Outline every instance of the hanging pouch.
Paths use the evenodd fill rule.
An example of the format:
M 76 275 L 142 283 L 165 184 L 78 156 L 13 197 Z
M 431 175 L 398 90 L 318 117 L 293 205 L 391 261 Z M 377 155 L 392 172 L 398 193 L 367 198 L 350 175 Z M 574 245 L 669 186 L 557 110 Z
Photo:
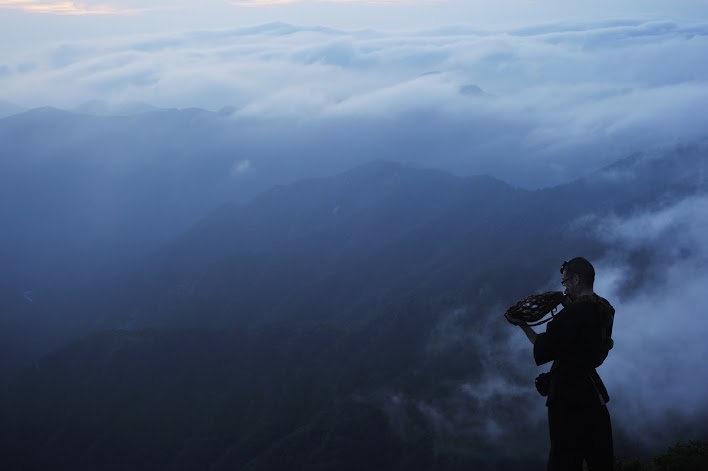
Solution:
M 535 386 L 540 395 L 545 397 L 548 396 L 549 392 L 552 375 L 552 371 L 546 373 L 542 373 L 536 377 L 535 382 Z

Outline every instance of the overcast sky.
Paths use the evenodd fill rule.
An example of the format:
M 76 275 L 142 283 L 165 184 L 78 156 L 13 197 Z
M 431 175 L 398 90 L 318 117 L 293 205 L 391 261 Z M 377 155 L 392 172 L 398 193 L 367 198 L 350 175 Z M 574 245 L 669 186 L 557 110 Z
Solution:
M 584 0 L 572 2 L 559 0 L 428 0 L 153 0 L 149 2 L 138 0 L 95 0 L 73 1 L 29 0 L 1 0 L 0 5 L 6 12 L 3 16 L 15 20 L 5 25 L 3 36 L 20 34 L 24 40 L 31 38 L 66 39 L 62 36 L 87 37 L 98 34 L 165 31 L 200 28 L 227 27 L 273 21 L 294 22 L 309 25 L 325 25 L 350 28 L 372 27 L 379 28 L 414 28 L 454 24 L 466 24 L 480 27 L 515 26 L 523 24 L 564 20 L 594 20 L 620 16 L 645 16 L 684 20 L 701 20 L 706 18 L 706 0 Z
M 137 0 L 87 0 L 83 1 L 15 0 L 0 0 L 0 52 L 5 56 L 25 53 L 42 44 L 110 36 L 123 38 L 127 35 L 238 27 L 277 21 L 309 26 L 327 26 L 341 28 L 371 28 L 391 30 L 430 28 L 445 25 L 464 25 L 485 29 L 502 29 L 533 24 L 563 21 L 594 21 L 612 18 L 659 19 L 678 21 L 705 21 L 708 16 L 708 2 L 704 0 L 587 0 L 570 2 L 562 0 L 372 0 L 155 0 L 148 2 Z

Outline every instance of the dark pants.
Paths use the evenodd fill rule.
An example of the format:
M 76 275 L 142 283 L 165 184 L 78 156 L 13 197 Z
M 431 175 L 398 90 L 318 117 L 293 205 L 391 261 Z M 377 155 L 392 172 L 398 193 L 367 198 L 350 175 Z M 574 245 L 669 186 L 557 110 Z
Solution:
M 584 407 L 575 405 L 553 404 L 548 407 L 548 413 L 551 447 L 548 464 L 548 471 L 581 471 L 584 459 L 590 471 L 607 471 L 613 469 L 614 460 L 612 431 L 609 413 L 606 406 L 598 404 Z

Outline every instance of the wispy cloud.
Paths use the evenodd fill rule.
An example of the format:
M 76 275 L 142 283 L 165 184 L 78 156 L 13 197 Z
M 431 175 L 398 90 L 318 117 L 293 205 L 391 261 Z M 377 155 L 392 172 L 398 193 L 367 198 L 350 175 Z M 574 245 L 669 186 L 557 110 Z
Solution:
M 62 15 L 131 15 L 159 8 L 166 8 L 185 7 L 189 5 L 190 1 L 176 2 L 182 5 L 175 5 L 175 2 L 165 3 L 156 7 L 153 3 L 149 8 L 137 5 L 128 8 L 124 7 L 126 2 L 118 2 L 109 0 L 99 1 L 86 0 L 82 1 L 18 0 L 0 0 L 0 9 L 11 9 L 24 11 L 32 13 Z M 227 4 L 239 7 L 266 7 L 302 4 L 347 4 L 380 5 L 433 4 L 446 2 L 446 0 L 231 0 Z M 198 2 L 193 2 L 195 6 Z
M 106 3 L 59 1 L 16 0 L 0 0 L 0 9 L 11 9 L 20 10 L 33 13 L 63 15 L 84 16 L 109 15 L 129 15 L 136 14 L 145 10 L 136 8 L 132 9 L 119 8 Z
M 448 0 L 233 0 L 229 3 L 236 6 L 252 7 L 285 5 L 309 3 L 314 4 L 334 3 L 345 4 L 385 5 L 427 4 L 446 3 Z

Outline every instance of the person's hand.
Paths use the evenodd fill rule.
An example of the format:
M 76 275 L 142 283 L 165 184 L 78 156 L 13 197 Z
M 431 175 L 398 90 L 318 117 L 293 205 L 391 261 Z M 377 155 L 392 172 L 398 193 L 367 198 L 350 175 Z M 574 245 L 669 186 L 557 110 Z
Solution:
M 526 325 L 526 322 L 520 319 L 518 319 L 508 315 L 506 312 L 504 315 L 508 322 L 512 324 L 512 325 L 523 326 L 521 325 Z

